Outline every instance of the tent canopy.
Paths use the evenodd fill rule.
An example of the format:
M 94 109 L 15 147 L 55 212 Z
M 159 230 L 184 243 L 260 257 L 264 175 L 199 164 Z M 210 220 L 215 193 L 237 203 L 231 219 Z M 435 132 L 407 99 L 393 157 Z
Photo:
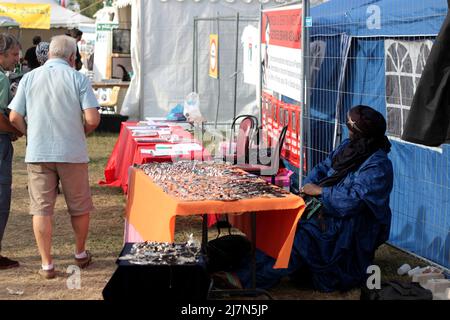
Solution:
M 26 4 L 30 4 L 34 3 L 39 4 L 51 4 L 50 28 L 61 28 L 59 27 L 67 28 L 77 27 L 80 23 L 96 23 L 93 19 L 87 17 L 81 14 L 74 12 L 59 5 L 55 1 L 49 0 L 2 0 L 2 2 L 7 3 Z
M 132 18 L 131 46 L 134 75 L 121 110 L 122 114 L 141 119 L 147 116 L 164 116 L 178 103 L 183 102 L 185 96 L 193 90 L 193 32 L 194 18 L 209 18 L 240 15 L 240 20 L 244 17 L 254 18 L 253 26 L 258 26 L 261 4 L 266 8 L 290 2 L 281 0 L 157 0 L 150 1 L 131 0 L 119 0 L 115 3 L 120 7 L 131 4 Z M 242 78 L 240 64 L 236 74 L 234 70 L 235 53 L 233 47 L 235 40 L 235 22 L 225 22 L 219 27 L 217 23 L 212 21 L 203 21 L 198 23 L 196 40 L 199 44 L 198 68 L 200 77 L 198 89 L 201 99 L 200 107 L 203 115 L 208 121 L 212 121 L 216 114 L 216 106 L 219 105 L 218 122 L 229 121 L 233 116 L 233 94 L 234 76 L 238 74 L 238 81 Z M 208 77 L 207 69 L 209 56 L 208 57 L 209 34 L 219 33 L 219 41 L 225 46 L 219 45 L 221 49 L 219 63 L 220 83 Z M 237 114 L 242 112 L 249 113 L 257 112 L 255 86 L 244 83 L 237 86 Z M 239 43 L 238 63 L 242 63 L 243 48 Z M 246 25 L 252 25 L 250 21 L 240 21 L 241 32 Z M 312 6 L 329 0 L 310 0 Z M 146 89 L 141 91 L 141 86 Z M 237 39 L 241 39 L 241 33 Z
M 194 17 L 204 18 L 234 16 L 239 12 L 240 18 L 253 16 L 256 27 L 260 12 L 260 3 L 256 1 L 247 2 L 237 1 L 230 3 L 223 1 L 212 2 L 178 1 L 144 1 L 134 0 L 132 4 L 132 14 L 131 51 L 135 75 L 132 80 L 122 107 L 122 114 L 141 119 L 151 116 L 165 116 L 177 103 L 183 103 L 185 96 L 193 90 L 193 55 Z M 203 116 L 209 121 L 214 121 L 218 104 L 219 106 L 218 121 L 223 122 L 233 118 L 233 95 L 235 68 L 235 55 L 234 46 L 236 37 L 235 22 L 221 22 L 221 26 L 217 28 L 217 22 L 202 21 L 197 24 L 198 62 L 198 92 L 200 96 L 200 108 Z M 208 76 L 209 48 L 209 34 L 218 33 L 221 44 L 231 44 L 220 46 L 220 80 L 213 80 Z M 238 114 L 249 104 L 253 105 L 256 99 L 255 86 L 247 84 L 237 85 L 236 105 Z M 251 22 L 240 22 L 240 31 Z M 242 64 L 243 59 L 239 56 L 237 64 Z M 239 42 L 239 52 L 243 51 Z M 142 15 L 143 21 L 139 21 Z
M 347 2 L 341 1 L 333 0 L 311 9 L 311 15 L 313 18 L 313 26 L 311 29 L 311 35 L 325 35 L 340 34 L 344 33 L 355 37 L 386 36 L 404 36 L 427 35 L 436 35 L 439 31 L 442 24 L 443 20 L 447 13 L 447 0 L 430 0 L 422 1 L 400 0 L 355 0 L 351 1 L 351 7 Z
M 4 16 L 0 16 L 0 27 L 18 27 L 21 25 L 18 23 L 13 19 L 9 17 Z

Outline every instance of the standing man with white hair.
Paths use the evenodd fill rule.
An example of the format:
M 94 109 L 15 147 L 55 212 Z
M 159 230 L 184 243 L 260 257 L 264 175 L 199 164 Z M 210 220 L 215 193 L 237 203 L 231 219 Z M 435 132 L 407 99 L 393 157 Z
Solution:
M 83 269 L 91 263 L 91 255 L 85 248 L 89 225 L 89 214 L 93 209 L 88 176 L 88 160 L 86 135 L 94 130 L 99 124 L 98 104 L 88 78 L 74 69 L 76 56 L 76 43 L 73 38 L 66 36 L 57 36 L 52 39 L 49 49 L 49 60 L 41 67 L 26 74 L 20 82 L 16 95 L 10 105 L 10 120 L 19 131 L 27 135 L 28 141 L 25 160 L 27 164 L 30 201 L 30 213 L 33 217 L 33 228 L 42 261 L 42 267 L 39 271 L 40 275 L 47 279 L 55 278 L 56 274 L 51 255 L 52 231 L 52 217 L 57 194 L 58 181 L 61 181 L 62 187 L 75 236 L 75 263 Z
M 11 196 L 12 174 L 12 169 L 13 147 L 11 141 L 14 141 L 22 135 L 10 122 L 8 118 L 8 105 L 12 98 L 9 79 L 4 72 L 7 70 L 12 71 L 19 61 L 20 45 L 15 36 L 3 33 L 0 36 L 0 253 L 1 251 L 1 246 L 4 233 L 10 212 Z M 19 263 L 4 256 L 0 255 L 0 270 L 18 267 Z

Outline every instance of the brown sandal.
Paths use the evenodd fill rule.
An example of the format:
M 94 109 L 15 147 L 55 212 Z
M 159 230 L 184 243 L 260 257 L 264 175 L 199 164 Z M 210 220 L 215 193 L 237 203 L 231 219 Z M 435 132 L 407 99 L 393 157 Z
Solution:
M 88 266 L 92 263 L 92 257 L 91 253 L 87 250 L 86 251 L 86 257 L 84 258 L 79 259 L 75 258 L 75 262 L 78 267 L 82 269 L 86 268 Z
M 48 279 L 52 279 L 56 277 L 56 272 L 54 268 L 53 269 L 47 270 L 40 269 L 38 272 L 43 278 Z

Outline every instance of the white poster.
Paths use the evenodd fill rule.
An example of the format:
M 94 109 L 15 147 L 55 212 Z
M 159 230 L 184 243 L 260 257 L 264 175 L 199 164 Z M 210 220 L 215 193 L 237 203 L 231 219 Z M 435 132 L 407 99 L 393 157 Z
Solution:
M 257 28 L 249 24 L 244 30 L 241 38 L 241 42 L 243 46 L 243 68 L 244 82 L 253 85 L 257 85 L 259 72 L 258 71 L 259 66 L 258 61 L 259 39 L 259 33 Z
M 108 79 L 108 69 L 112 68 L 111 67 L 112 42 L 112 29 L 117 28 L 119 24 L 113 23 L 96 23 L 96 39 L 94 51 L 94 81 L 98 82 L 104 79 Z
M 301 20 L 302 12 L 301 5 L 292 6 L 263 11 L 261 39 L 262 53 L 261 52 L 262 64 L 263 89 L 274 91 L 300 102 L 303 88 L 301 79 L 302 59 Z

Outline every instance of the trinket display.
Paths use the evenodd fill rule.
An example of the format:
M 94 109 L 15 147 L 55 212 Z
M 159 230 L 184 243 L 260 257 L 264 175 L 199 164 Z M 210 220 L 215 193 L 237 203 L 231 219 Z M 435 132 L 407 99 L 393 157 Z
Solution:
M 192 243 L 188 241 L 188 242 L 179 244 L 175 243 L 157 242 L 145 242 L 133 244 L 129 254 L 118 258 L 120 259 L 118 260 L 127 261 L 132 264 L 139 265 L 169 265 L 192 264 L 198 263 L 200 255 L 200 245 Z
M 160 186 L 166 193 L 185 201 L 219 200 L 224 201 L 233 201 L 237 200 L 263 197 L 264 198 L 284 197 L 290 193 L 279 187 L 268 183 L 264 180 L 239 169 L 228 163 L 207 162 L 197 161 L 180 161 L 173 163 L 164 162 L 162 163 L 149 163 L 138 166 L 148 175 L 152 178 L 153 182 Z

